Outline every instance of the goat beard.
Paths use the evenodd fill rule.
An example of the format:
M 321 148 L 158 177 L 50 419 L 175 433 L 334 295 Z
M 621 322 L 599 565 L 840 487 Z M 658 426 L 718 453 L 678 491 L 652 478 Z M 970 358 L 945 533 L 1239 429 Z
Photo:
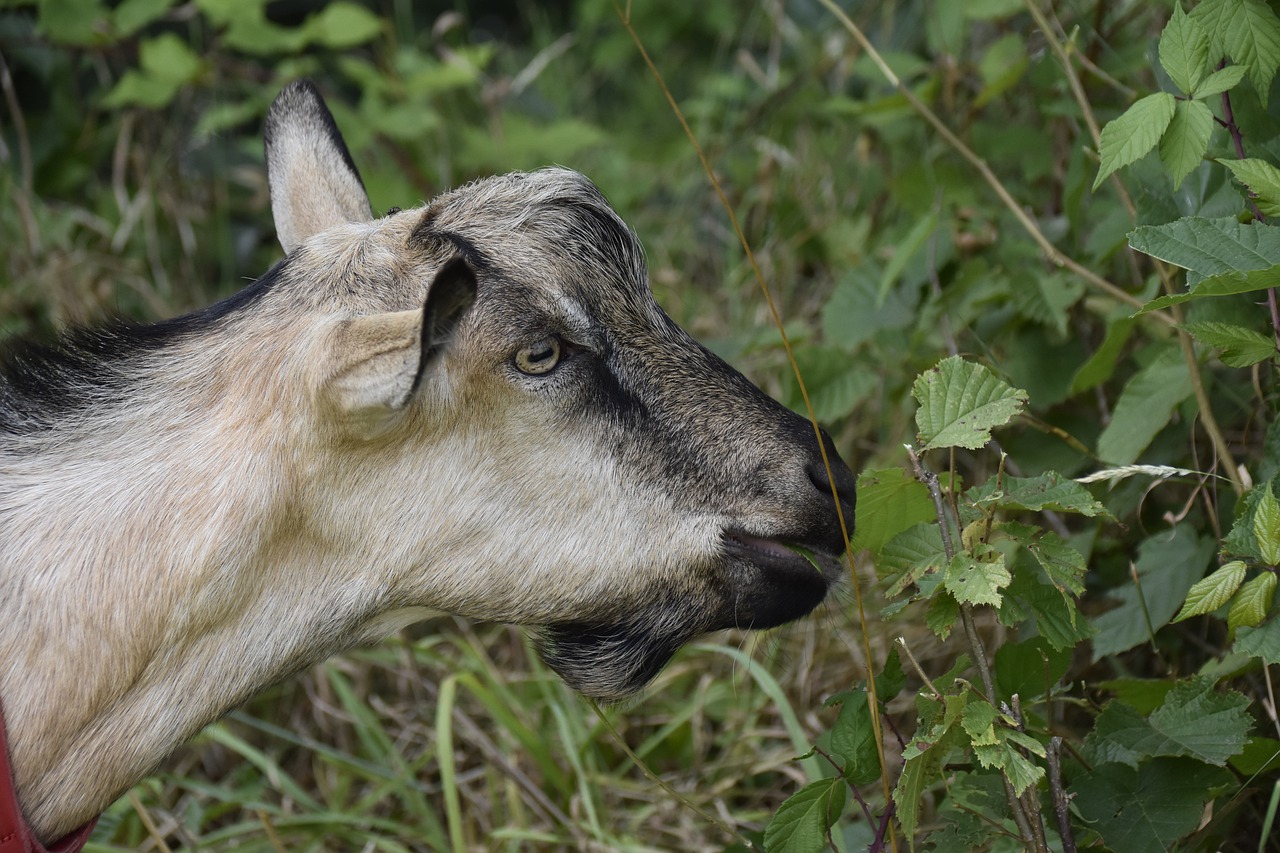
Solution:
M 683 606 L 655 605 L 627 618 L 605 623 L 566 623 L 541 627 L 537 634 L 537 647 L 542 658 L 570 687 L 590 698 L 608 701 L 619 701 L 634 695 L 646 686 L 685 643 L 714 629 L 714 625 L 704 624 L 705 613 L 688 602 Z

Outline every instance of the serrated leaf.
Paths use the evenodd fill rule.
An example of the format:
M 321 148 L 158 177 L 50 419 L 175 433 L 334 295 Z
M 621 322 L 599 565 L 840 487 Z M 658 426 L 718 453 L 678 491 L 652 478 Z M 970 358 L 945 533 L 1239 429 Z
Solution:
M 1016 616 L 1014 603 L 1026 608 L 1035 618 L 1035 629 L 1057 651 L 1072 649 L 1092 635 L 1095 631 L 1079 614 L 1070 597 L 1048 584 L 1041 583 L 1026 572 L 1018 572 L 1005 594 L 1005 607 L 1000 611 L 1003 624 L 1016 624 L 1016 620 L 1006 621 L 1003 616 L 1009 611 L 1011 616 Z
M 1111 420 L 1098 439 L 1097 455 L 1107 462 L 1122 465 L 1133 463 L 1161 430 L 1169 424 L 1173 410 L 1193 393 L 1190 372 L 1179 351 L 1170 348 L 1129 380 L 1116 403 Z
M 1060 591 L 1081 595 L 1084 590 L 1083 580 L 1087 570 L 1087 563 L 1083 555 L 1055 533 L 1048 530 L 1036 539 L 1023 545 L 1043 569 L 1054 587 Z
M 827 831 L 844 809 L 846 784 L 842 777 L 833 777 L 808 784 L 782 803 L 766 827 L 764 834 L 764 849 L 770 853 L 811 853 L 825 848 Z
M 1280 287 L 1280 266 L 1267 269 L 1238 273 L 1228 273 L 1207 277 L 1200 280 L 1191 291 L 1159 297 L 1144 304 L 1138 313 L 1139 315 L 1189 301 L 1211 297 L 1226 296 L 1248 293 Z
M 888 577 L 896 573 L 902 573 L 894 581 L 887 593 L 894 597 L 911 584 L 918 583 L 927 572 L 941 572 L 947 562 L 940 532 L 936 523 L 920 523 L 894 536 L 876 555 L 875 563 L 879 577 Z
M 1263 0 L 1220 0 L 1200 4 L 1191 11 L 1190 16 L 1202 22 L 1210 38 L 1210 64 L 1227 55 L 1238 64 L 1249 68 L 1249 76 L 1264 105 L 1268 102 L 1269 86 L 1280 64 L 1280 21 Z
M 1256 628 L 1242 627 L 1238 630 L 1236 641 L 1232 649 L 1233 653 L 1239 653 L 1261 658 L 1269 664 L 1280 664 L 1280 617 L 1273 618 Z
M 1265 160 L 1250 158 L 1241 160 L 1221 159 L 1216 160 L 1229 169 L 1236 181 L 1245 186 L 1254 199 L 1263 215 L 1269 217 L 1280 216 L 1280 170 Z
M 936 509 L 926 487 L 902 468 L 863 471 L 858 477 L 855 531 L 850 547 L 856 551 L 866 549 L 877 551 L 896 535 L 918 523 L 936 521 Z
M 1222 766 L 1243 748 L 1253 721 L 1247 712 L 1249 699 L 1236 691 L 1218 692 L 1211 677 L 1197 677 L 1178 683 L 1169 693 L 1162 704 L 1145 721 L 1135 710 L 1120 702 L 1109 703 L 1095 723 L 1095 727 L 1086 740 L 1086 749 L 1096 760 L 1121 762 L 1134 766 L 1153 756 L 1188 756 L 1207 763 Z
M 1253 528 L 1257 507 L 1263 496 L 1271 487 L 1270 480 L 1250 490 L 1236 503 L 1235 514 L 1231 529 L 1223 539 L 1222 545 L 1224 553 L 1258 560 L 1262 559 L 1260 549 Z
M 1280 505 L 1271 489 L 1264 489 L 1253 516 L 1252 528 L 1263 561 L 1272 566 L 1280 564 Z
M 1101 132 L 1099 171 L 1092 188 L 1095 192 L 1105 178 L 1118 169 L 1131 164 L 1155 148 L 1173 119 L 1176 102 L 1174 96 L 1168 93 L 1161 92 L 1149 95 L 1137 101 L 1121 115 L 1107 124 Z
M 949 700 L 947 717 L 931 726 L 923 733 L 919 730 L 904 752 L 904 765 L 893 793 L 898 818 L 907 837 L 912 837 L 916 828 L 925 788 L 937 779 L 946 760 L 963 735 L 959 727 L 955 725 L 956 716 L 949 712 L 954 704 Z
M 1080 514 L 1089 517 L 1112 517 L 1103 504 L 1096 500 L 1088 490 L 1077 482 L 1052 471 L 1035 477 L 994 476 L 984 483 L 965 492 L 966 501 L 975 504 L 993 500 L 1002 508 L 1019 509 L 1033 512 L 1046 511 Z M 997 496 L 997 484 L 1000 488 Z
M 865 785 L 880 778 L 881 772 L 875 738 L 875 731 L 866 690 L 852 690 L 844 693 L 839 715 L 831 729 L 830 738 L 831 750 L 844 759 L 844 776 L 852 785 Z
M 1211 219 L 1199 217 L 1185 217 L 1164 225 L 1138 227 L 1130 234 L 1129 243 L 1132 248 L 1188 270 L 1188 283 L 1194 287 L 1210 276 L 1268 270 L 1280 264 L 1280 229 L 1257 222 L 1243 224 L 1230 217 Z
M 1277 575 L 1271 572 L 1264 572 L 1242 585 L 1232 602 L 1228 615 L 1228 628 L 1233 631 L 1242 627 L 1255 628 L 1263 622 L 1271 606 L 1277 585 Z
M 1274 340 L 1256 331 L 1228 323 L 1207 321 L 1185 324 L 1181 327 L 1199 342 L 1222 349 L 1220 357 L 1225 364 L 1234 367 L 1245 367 L 1275 356 L 1277 352 Z
M 975 745 L 992 745 L 999 742 L 995 730 L 995 722 L 999 716 L 999 711 L 989 702 L 977 697 L 972 697 L 965 707 L 961 719 L 962 727 L 968 735 L 971 743 Z
M 1043 748 L 1033 739 L 1011 730 L 1001 730 L 996 743 L 991 745 L 974 745 L 974 755 L 984 767 L 1000 769 L 1014 788 L 1015 792 L 1020 795 L 1046 775 L 1044 770 L 1014 748 L 1013 741 L 1021 745 L 1029 743 L 1039 747 L 1039 753 L 1043 756 Z
M 951 356 L 917 378 L 913 386 L 913 395 L 919 404 L 916 416 L 920 442 L 924 450 L 952 447 L 979 449 L 991 439 L 991 429 L 1006 424 L 1021 412 L 1027 401 L 1026 393 L 1009 385 L 984 366 Z
M 1191 95 L 1196 99 L 1204 99 L 1232 89 L 1243 80 L 1248 70 L 1248 66 L 1240 65 L 1231 65 L 1220 69 L 1209 75 Z
M 988 604 L 999 608 L 1002 600 L 999 590 L 1009 585 L 1012 578 L 1005 564 L 1004 555 L 997 552 L 997 560 L 986 562 L 976 559 L 965 551 L 954 556 L 947 568 L 943 584 L 957 601 L 977 605 Z
M 1214 125 L 1213 114 L 1205 104 L 1199 101 L 1179 100 L 1176 105 L 1174 115 L 1159 143 L 1159 152 L 1161 161 L 1171 176 L 1175 190 L 1181 186 L 1182 182 L 1202 161 L 1207 150 Z
M 1180 2 L 1175 4 L 1173 14 L 1161 34 L 1158 46 L 1159 61 L 1175 85 L 1185 93 L 1192 93 L 1208 68 L 1209 37 L 1199 20 L 1188 16 L 1183 12 Z
M 1174 617 L 1173 622 L 1181 621 L 1194 616 L 1210 613 L 1224 605 L 1236 592 L 1245 578 L 1246 566 L 1243 561 L 1232 561 L 1224 565 L 1204 579 L 1194 584 L 1188 592 L 1186 601 L 1178 614 Z
M 1118 764 L 1103 764 L 1078 777 L 1070 787 L 1074 807 L 1093 830 L 1097 831 L 1108 849 L 1128 853 L 1165 853 L 1176 841 L 1195 829 L 1201 818 L 1204 803 L 1213 798 L 1213 788 L 1233 782 L 1229 773 L 1185 758 L 1158 758 L 1137 769 Z

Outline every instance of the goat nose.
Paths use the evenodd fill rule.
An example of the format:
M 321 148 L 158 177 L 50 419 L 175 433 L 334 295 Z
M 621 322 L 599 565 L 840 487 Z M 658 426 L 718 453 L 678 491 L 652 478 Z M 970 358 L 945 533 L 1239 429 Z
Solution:
M 820 430 L 821 439 L 826 452 L 827 465 L 823 463 L 822 454 L 815 452 L 806 465 L 806 472 L 811 482 L 817 490 L 825 496 L 831 496 L 833 492 L 832 480 L 834 479 L 834 492 L 840 500 L 847 522 L 851 525 L 853 520 L 852 513 L 856 503 L 856 477 L 838 453 L 830 437 L 825 430 Z

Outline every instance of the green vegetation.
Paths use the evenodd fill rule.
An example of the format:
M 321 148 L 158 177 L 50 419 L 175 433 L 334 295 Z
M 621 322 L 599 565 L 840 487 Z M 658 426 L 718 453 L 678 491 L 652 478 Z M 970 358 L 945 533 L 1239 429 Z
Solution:
M 104 816 L 92 849 L 323 850 L 908 850 L 1280 850 L 1280 722 L 1277 718 L 1280 412 L 1277 377 L 1280 181 L 1280 17 L 1264 0 L 1155 3 L 1010 0 L 843 2 L 636 1 L 628 23 L 609 3 L 459 5 L 456 14 L 401 0 L 271 3 L 260 0 L 0 0 L 0 332 L 32 334 L 114 313 L 153 318 L 200 306 L 265 270 L 275 257 L 259 142 L 261 117 L 281 84 L 303 74 L 319 81 L 355 153 L 376 209 L 407 207 L 474 176 L 559 162 L 589 174 L 643 238 L 658 298 L 676 318 L 785 402 L 824 421 L 860 475 L 855 581 L 810 620 L 767 636 L 721 635 L 682 653 L 643 701 L 599 710 L 569 693 L 534 657 L 520 631 L 445 618 L 291 680 L 214 727 Z M 642 42 L 701 147 L 754 255 L 752 262 L 631 32 Z

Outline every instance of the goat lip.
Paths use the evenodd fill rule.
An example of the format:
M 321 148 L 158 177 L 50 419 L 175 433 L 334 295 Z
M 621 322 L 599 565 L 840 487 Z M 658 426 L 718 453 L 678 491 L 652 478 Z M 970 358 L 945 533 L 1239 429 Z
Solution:
M 791 544 L 782 539 L 762 537 L 731 529 L 725 532 L 724 537 L 727 552 L 732 556 L 767 569 L 779 570 L 790 574 L 795 573 L 803 575 L 816 573 L 829 583 L 840 575 L 840 562 L 837 556 L 808 546 L 798 545 L 806 554 L 798 553 Z

